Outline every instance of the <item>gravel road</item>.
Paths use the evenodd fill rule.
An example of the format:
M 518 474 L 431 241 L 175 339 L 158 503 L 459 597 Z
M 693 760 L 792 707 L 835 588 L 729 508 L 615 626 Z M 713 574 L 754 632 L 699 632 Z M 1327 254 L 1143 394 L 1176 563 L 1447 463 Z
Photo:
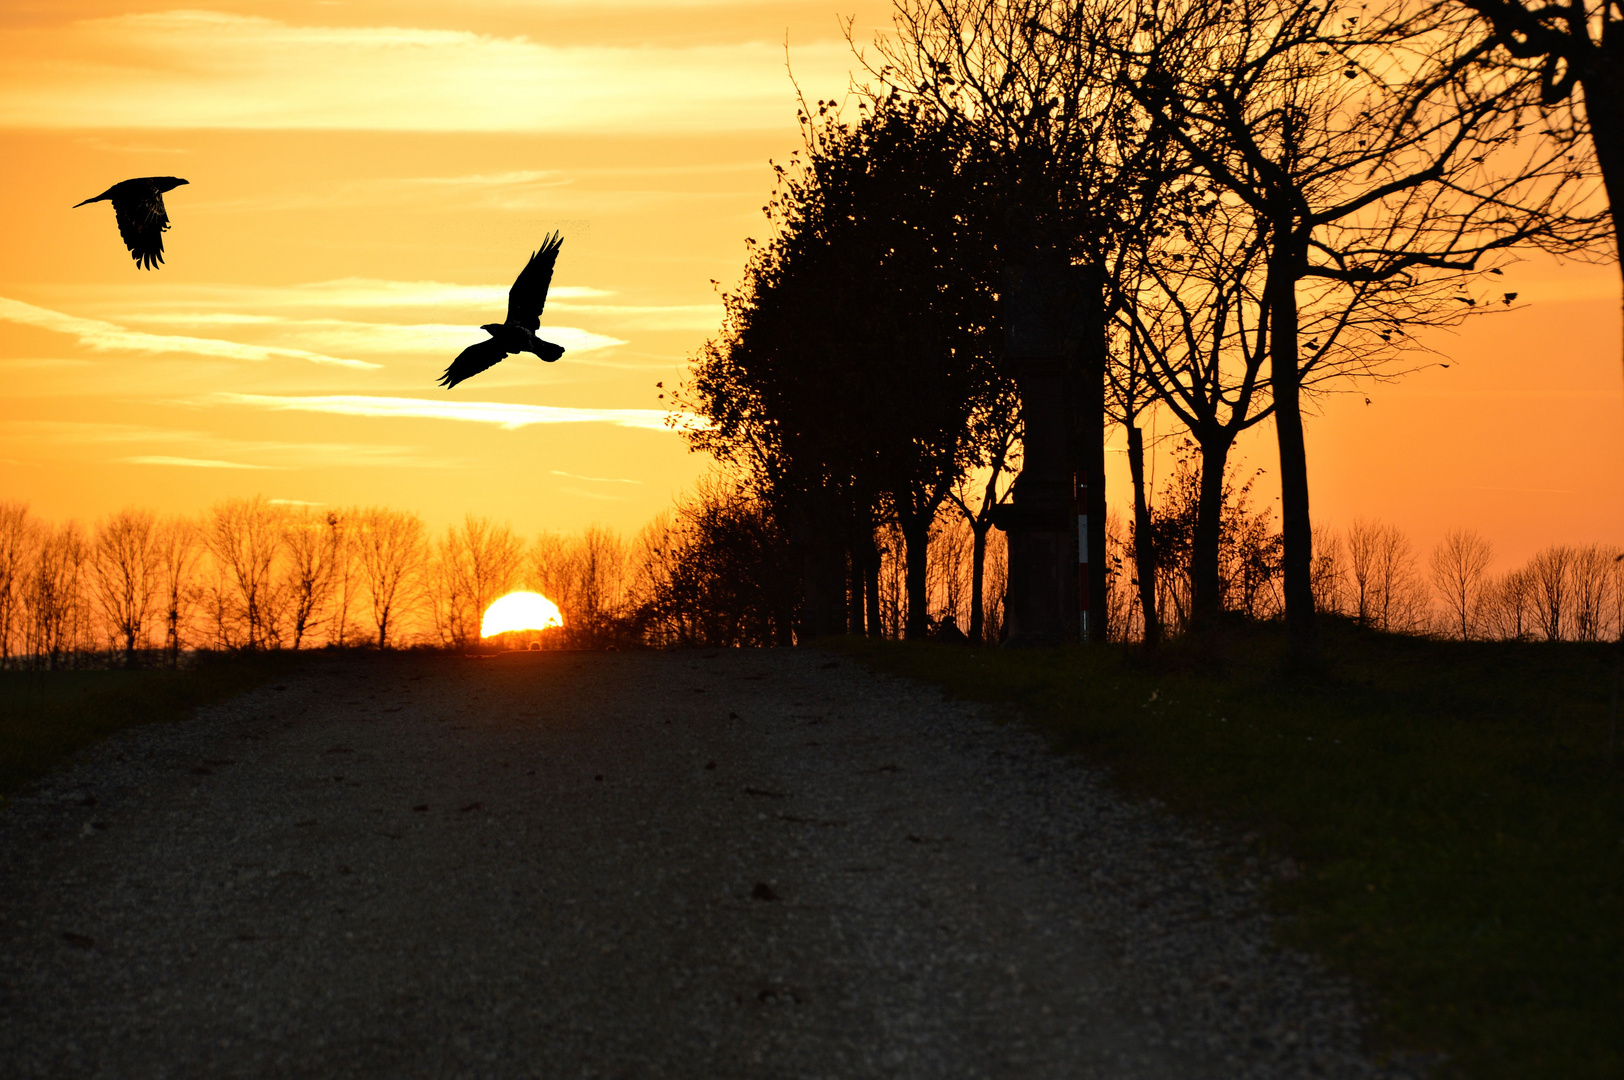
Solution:
M 0 1075 L 8 1077 L 819 1077 L 1198 1078 L 1391 1076 L 1361 1054 L 1362 1024 L 1349 992 L 1304 957 L 1276 949 L 1249 882 L 1220 876 L 1221 842 L 1110 792 L 1093 772 L 1048 754 L 1033 735 L 978 708 L 813 650 L 512 655 L 486 660 L 402 657 L 316 660 L 303 673 L 177 723 L 134 730 L 101 745 L 0 811 Z

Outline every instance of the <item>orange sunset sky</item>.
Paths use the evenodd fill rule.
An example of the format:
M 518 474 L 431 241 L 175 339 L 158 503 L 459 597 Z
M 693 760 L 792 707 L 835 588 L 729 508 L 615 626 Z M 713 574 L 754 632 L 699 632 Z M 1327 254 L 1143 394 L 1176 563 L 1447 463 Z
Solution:
M 737 282 L 747 236 L 763 236 L 770 166 L 800 145 L 784 42 L 808 100 L 842 94 L 853 62 L 840 29 L 850 15 L 862 41 L 889 27 L 889 3 L 519 0 L 163 3 L 0 2 L 0 452 L 0 499 L 21 499 L 43 518 L 91 520 L 127 504 L 190 514 L 224 497 L 246 495 L 321 504 L 379 503 L 419 511 L 436 531 L 471 510 L 531 533 L 601 522 L 631 533 L 708 468 L 662 423 L 656 381 L 671 386 L 721 317 L 711 280 Z M 1401 524 L 1424 552 L 1449 526 L 1473 525 L 1496 544 L 1499 570 L 1548 542 L 1624 541 L 1624 384 L 1616 265 L 1561 265 L 1531 254 L 1504 278 L 1527 305 L 1426 339 L 1451 365 L 1323 402 L 1309 429 L 1315 520 L 1339 527 L 1362 515 Z M 433 384 L 446 363 L 502 314 L 511 278 L 549 229 L 566 236 L 541 334 L 570 349 L 557 365 L 517 356 L 448 393 Z M 172 174 L 191 181 L 169 195 L 165 267 L 140 271 L 121 245 L 108 204 L 69 209 L 120 178 Z M 1246 443 L 1252 464 L 1271 467 L 1271 431 Z M 1126 468 L 1113 472 L 1113 504 L 1125 501 Z

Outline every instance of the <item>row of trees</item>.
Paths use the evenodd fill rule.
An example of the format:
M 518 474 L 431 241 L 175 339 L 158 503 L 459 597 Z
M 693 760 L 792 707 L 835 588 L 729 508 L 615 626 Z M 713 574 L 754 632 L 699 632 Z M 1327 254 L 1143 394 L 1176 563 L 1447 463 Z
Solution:
M 1459 639 L 1615 641 L 1624 633 L 1624 548 L 1607 545 L 1551 545 L 1537 552 L 1523 567 L 1492 574 L 1492 546 L 1473 530 L 1457 529 L 1444 536 L 1423 563 L 1402 531 L 1390 525 L 1359 520 L 1342 535 L 1322 534 L 1315 569 L 1315 594 L 1321 610 L 1337 612 L 1381 631 L 1426 634 Z
M 752 243 L 742 285 L 726 296 L 723 330 L 700 352 L 677 400 L 711 422 L 686 432 L 694 446 L 722 460 L 780 527 L 798 568 L 808 632 L 875 632 L 880 622 L 878 536 L 892 528 L 902 535 L 913 633 L 925 633 L 932 525 L 945 505 L 963 513 L 979 551 L 1020 462 L 1033 401 L 1022 401 L 1005 348 L 1024 333 L 1062 344 L 1066 452 L 1097 499 L 1099 436 L 1107 420 L 1126 427 L 1134 492 L 1134 574 L 1145 637 L 1160 636 L 1164 572 L 1185 577 L 1171 629 L 1203 626 L 1224 610 L 1256 607 L 1262 563 L 1239 576 L 1227 564 L 1229 454 L 1242 432 L 1268 421 L 1277 433 L 1282 514 L 1271 559 L 1295 651 L 1314 654 L 1315 560 L 1302 415 L 1313 395 L 1359 379 L 1390 379 L 1432 359 L 1416 334 L 1517 300 L 1496 263 L 1517 247 L 1605 255 L 1613 235 L 1603 191 L 1609 117 L 1597 122 L 1571 92 L 1607 78 L 1579 39 L 1617 20 L 1613 5 L 1525 10 L 1514 3 L 1394 1 L 1345 9 L 1310 0 L 897 0 L 896 32 L 876 42 L 853 116 L 827 101 L 802 110 L 805 148 L 779 169 L 766 242 Z M 1149 412 L 1171 413 L 1185 430 L 1188 481 L 1171 523 L 1157 523 L 1146 489 L 1143 429 Z M 1009 323 L 1015 296 L 1038 297 L 1037 321 Z M 1187 552 L 1157 537 L 1189 536 Z
M 325 511 L 279 505 L 257 498 L 221 502 L 199 517 L 162 518 L 138 508 L 112 514 L 91 528 L 38 521 L 18 502 L 0 502 L 0 666 L 60 666 L 87 663 L 145 663 L 162 656 L 172 663 L 195 648 L 242 651 L 358 646 L 384 648 L 423 643 L 462 648 L 478 641 L 482 613 L 496 597 L 522 587 L 534 588 L 558 603 L 567 622 L 563 643 L 594 647 L 628 631 L 627 604 L 634 587 L 628 546 L 616 533 L 595 527 L 573 536 L 545 534 L 528 543 L 506 527 L 473 516 L 433 538 L 416 514 L 379 507 Z
M 89 529 L 34 520 L 20 503 L 0 503 L 0 667 L 177 662 L 185 651 L 423 646 L 466 649 L 479 641 L 480 615 L 498 596 L 525 587 L 557 602 L 566 624 L 548 640 L 563 647 L 773 646 L 797 641 L 798 563 L 768 508 L 735 485 L 714 477 L 628 540 L 598 525 L 572 535 L 544 533 L 527 542 L 506 525 L 471 516 L 432 539 L 416 515 L 381 508 L 317 511 L 252 499 L 223 502 L 197 518 L 160 518 L 139 509 L 116 512 Z M 1451 531 L 1423 561 L 1401 529 L 1358 520 L 1345 531 L 1317 534 L 1313 585 L 1317 607 L 1377 630 L 1469 639 L 1610 641 L 1624 633 L 1624 550 L 1600 545 L 1546 547 L 1521 568 L 1494 574 L 1491 545 L 1470 529 Z M 906 539 L 897 526 L 877 531 L 876 634 L 899 639 L 921 621 L 934 633 L 950 618 L 989 644 L 1003 639 L 1008 561 L 1000 533 L 977 536 L 974 520 L 955 507 L 942 507 L 932 525 L 922 611 L 912 607 Z M 1253 509 L 1247 484 L 1230 479 L 1221 538 L 1220 583 L 1229 608 L 1259 621 L 1282 615 L 1281 541 L 1268 508 Z M 1158 576 L 1155 617 L 1176 632 L 1193 618 L 1194 455 L 1184 456 L 1155 508 Z M 1135 531 L 1114 516 L 1109 526 L 1108 634 L 1118 640 L 1144 640 Z

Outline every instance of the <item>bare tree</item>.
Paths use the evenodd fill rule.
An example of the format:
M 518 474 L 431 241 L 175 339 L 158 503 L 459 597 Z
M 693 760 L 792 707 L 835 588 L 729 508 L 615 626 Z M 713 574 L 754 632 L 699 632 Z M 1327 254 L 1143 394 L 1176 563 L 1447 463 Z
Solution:
M 1264 242 L 1244 210 L 1189 186 L 1174 203 L 1185 203 L 1184 213 L 1170 215 L 1164 227 L 1130 241 L 1116 284 L 1123 296 L 1116 316 L 1129 341 L 1110 371 L 1119 400 L 1131 401 L 1135 390 L 1163 404 L 1184 425 L 1199 448 L 1201 465 L 1189 559 L 1192 622 L 1205 625 L 1224 607 L 1223 573 L 1220 568 L 1224 488 L 1230 452 L 1239 436 L 1268 417 L 1272 409 L 1263 370 L 1268 340 L 1260 288 Z M 1137 424 L 1128 423 L 1129 462 L 1138 501 L 1142 487 L 1143 451 Z
M 25 651 L 26 630 L 24 624 L 28 572 L 37 538 L 35 525 L 28 518 L 27 504 L 11 501 L 0 502 L 0 668 L 5 667 L 15 653 Z
M 278 616 L 282 606 L 281 585 L 274 571 L 282 546 L 281 509 L 256 496 L 251 499 L 228 500 L 215 505 L 206 515 L 203 538 L 216 572 L 209 600 L 216 627 L 217 642 L 224 648 L 252 651 L 274 647 L 279 638 Z
M 973 422 L 984 429 L 971 441 L 982 449 L 980 464 L 984 474 L 973 479 L 968 472 L 948 495 L 949 499 L 963 516 L 972 534 L 970 602 L 967 636 L 975 643 L 992 640 L 986 636 L 986 565 L 988 537 L 993 528 L 993 516 L 997 507 L 1007 503 L 1012 493 L 1013 475 L 1019 472 L 1021 429 L 1018 397 L 1008 392 Z M 981 481 L 979 493 L 971 492 L 975 480 Z
M 317 632 L 328 615 L 327 608 L 332 593 L 337 564 L 343 553 L 340 548 L 341 538 L 330 522 L 331 514 L 316 513 L 307 507 L 283 516 L 281 541 L 283 550 L 281 591 L 287 598 L 286 607 L 292 648 L 299 649 L 311 635 Z
M 1483 607 L 1484 622 L 1490 636 L 1500 640 L 1522 641 L 1530 636 L 1536 623 L 1536 590 L 1534 576 L 1528 568 L 1522 568 L 1508 572 L 1500 577 L 1490 581 L 1484 592 Z
M 559 608 L 564 624 L 565 637 L 573 639 L 576 629 L 575 625 L 582 616 L 579 603 L 580 557 L 579 544 L 575 539 L 556 532 L 538 534 L 531 546 L 526 578 L 528 587 L 549 599 Z
M 1480 618 L 1483 592 L 1487 582 L 1487 569 L 1492 560 L 1492 545 L 1473 529 L 1455 529 L 1448 532 L 1431 554 L 1430 565 L 1432 582 L 1445 604 L 1451 629 L 1463 641 L 1473 637 Z
M 386 650 L 390 645 L 390 632 L 399 630 L 399 624 L 412 610 L 419 597 L 420 578 L 425 560 L 425 539 L 423 522 L 413 513 L 375 507 L 362 512 L 357 533 L 359 560 L 368 587 L 377 648 Z
M 1355 617 L 1360 624 L 1385 632 L 1408 632 L 1421 628 L 1425 611 L 1425 594 L 1417 571 L 1411 541 L 1398 527 L 1358 519 L 1348 531 L 1348 569 Z
M 1574 640 L 1591 642 L 1604 640 L 1606 636 L 1612 581 L 1612 568 L 1615 551 L 1602 545 L 1591 544 L 1573 549 L 1568 568 L 1569 576 L 1568 594 L 1571 612 L 1569 622 Z
M 447 599 L 454 598 L 464 606 L 459 613 L 447 608 L 447 626 L 455 643 L 461 645 L 479 637 L 483 613 L 496 599 L 514 589 L 522 578 L 524 546 L 507 524 L 496 525 L 487 519 L 468 515 L 460 527 L 451 526 L 440 546 L 440 559 L 447 577 Z
M 84 580 L 91 550 L 77 524 L 70 521 L 62 525 L 42 530 L 34 555 L 25 596 L 29 638 L 28 650 L 36 662 L 48 668 L 68 666 L 89 640 L 89 622 Z
M 327 641 L 342 649 L 365 632 L 352 624 L 351 613 L 357 606 L 365 581 L 360 562 L 359 534 L 362 511 L 356 508 L 345 508 L 325 514 L 325 520 L 334 561 L 330 587 L 333 607 L 330 617 Z
M 158 572 L 158 604 L 163 627 L 164 647 L 172 665 L 178 665 L 180 653 L 185 644 L 190 613 L 200 599 L 202 590 L 195 578 L 197 567 L 204 550 L 197 525 L 192 519 L 177 517 L 162 521 L 156 529 L 154 543 Z
M 1341 539 L 1331 528 L 1315 525 L 1313 532 L 1313 558 L 1311 579 L 1316 611 L 1343 615 L 1350 610 L 1346 595 L 1348 587 L 1346 562 Z
M 1565 545 L 1551 545 L 1536 553 L 1526 568 L 1531 580 L 1535 623 L 1547 642 L 1561 640 L 1570 614 L 1571 565 L 1575 550 Z
M 149 623 L 158 599 L 161 581 L 155 518 L 149 511 L 126 509 L 111 516 L 99 525 L 94 536 L 91 575 L 93 594 L 106 628 L 124 654 L 125 667 L 134 666 L 138 650 L 148 646 Z
M 1613 548 L 1611 554 L 1611 566 L 1612 630 L 1617 641 L 1624 642 L 1624 549 Z
M 1407 339 L 1406 325 L 1449 323 L 1476 307 L 1480 298 L 1466 291 L 1494 252 L 1527 243 L 1569 252 L 1595 243 L 1602 219 L 1592 211 L 1591 187 L 1565 145 L 1518 135 L 1538 115 L 1526 102 L 1527 73 L 1493 68 L 1462 81 L 1482 45 L 1459 32 L 1468 15 L 1437 8 L 1421 19 L 1401 0 L 1363 6 L 1355 16 L 1315 0 L 1143 0 L 1128 88 L 1206 179 L 1247 208 L 1263 246 L 1260 327 L 1266 331 L 1282 490 L 1287 625 L 1295 658 L 1311 661 L 1318 649 L 1313 619 L 1312 544 L 1301 396 L 1319 381 L 1356 374 L 1376 375 Z
M 982 632 L 982 640 L 988 643 L 999 643 L 1005 638 L 1006 624 L 1005 616 L 1008 585 L 1008 549 L 1006 536 L 1001 531 L 988 535 L 985 556 L 985 566 L 983 591 L 985 616 Z
M 592 645 L 609 644 L 619 635 L 621 622 L 627 614 L 630 561 L 627 546 L 617 532 L 600 525 L 592 525 L 582 532 L 575 566 L 577 572 L 575 600 L 585 640 Z
M 930 610 L 938 623 L 949 615 L 955 622 L 967 618 L 971 597 L 974 533 L 962 514 L 944 506 L 931 535 L 927 573 Z

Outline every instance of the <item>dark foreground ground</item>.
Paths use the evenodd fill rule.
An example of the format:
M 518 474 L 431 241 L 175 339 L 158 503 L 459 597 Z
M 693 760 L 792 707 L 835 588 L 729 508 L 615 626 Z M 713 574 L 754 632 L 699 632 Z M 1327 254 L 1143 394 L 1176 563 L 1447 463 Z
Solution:
M 1255 902 L 1257 879 L 1220 877 L 1215 867 L 1237 853 L 1105 790 L 1097 776 L 1046 752 L 1034 736 L 924 689 L 813 651 L 706 654 L 538 654 L 489 660 L 380 658 L 327 660 L 182 723 L 141 728 L 112 738 L 0 809 L 0 1073 L 7 1077 L 405 1076 L 680 1077 L 1282 1077 L 1390 1075 L 1361 1056 L 1362 1027 L 1347 992 L 1301 955 L 1273 948 L 1274 930 Z

